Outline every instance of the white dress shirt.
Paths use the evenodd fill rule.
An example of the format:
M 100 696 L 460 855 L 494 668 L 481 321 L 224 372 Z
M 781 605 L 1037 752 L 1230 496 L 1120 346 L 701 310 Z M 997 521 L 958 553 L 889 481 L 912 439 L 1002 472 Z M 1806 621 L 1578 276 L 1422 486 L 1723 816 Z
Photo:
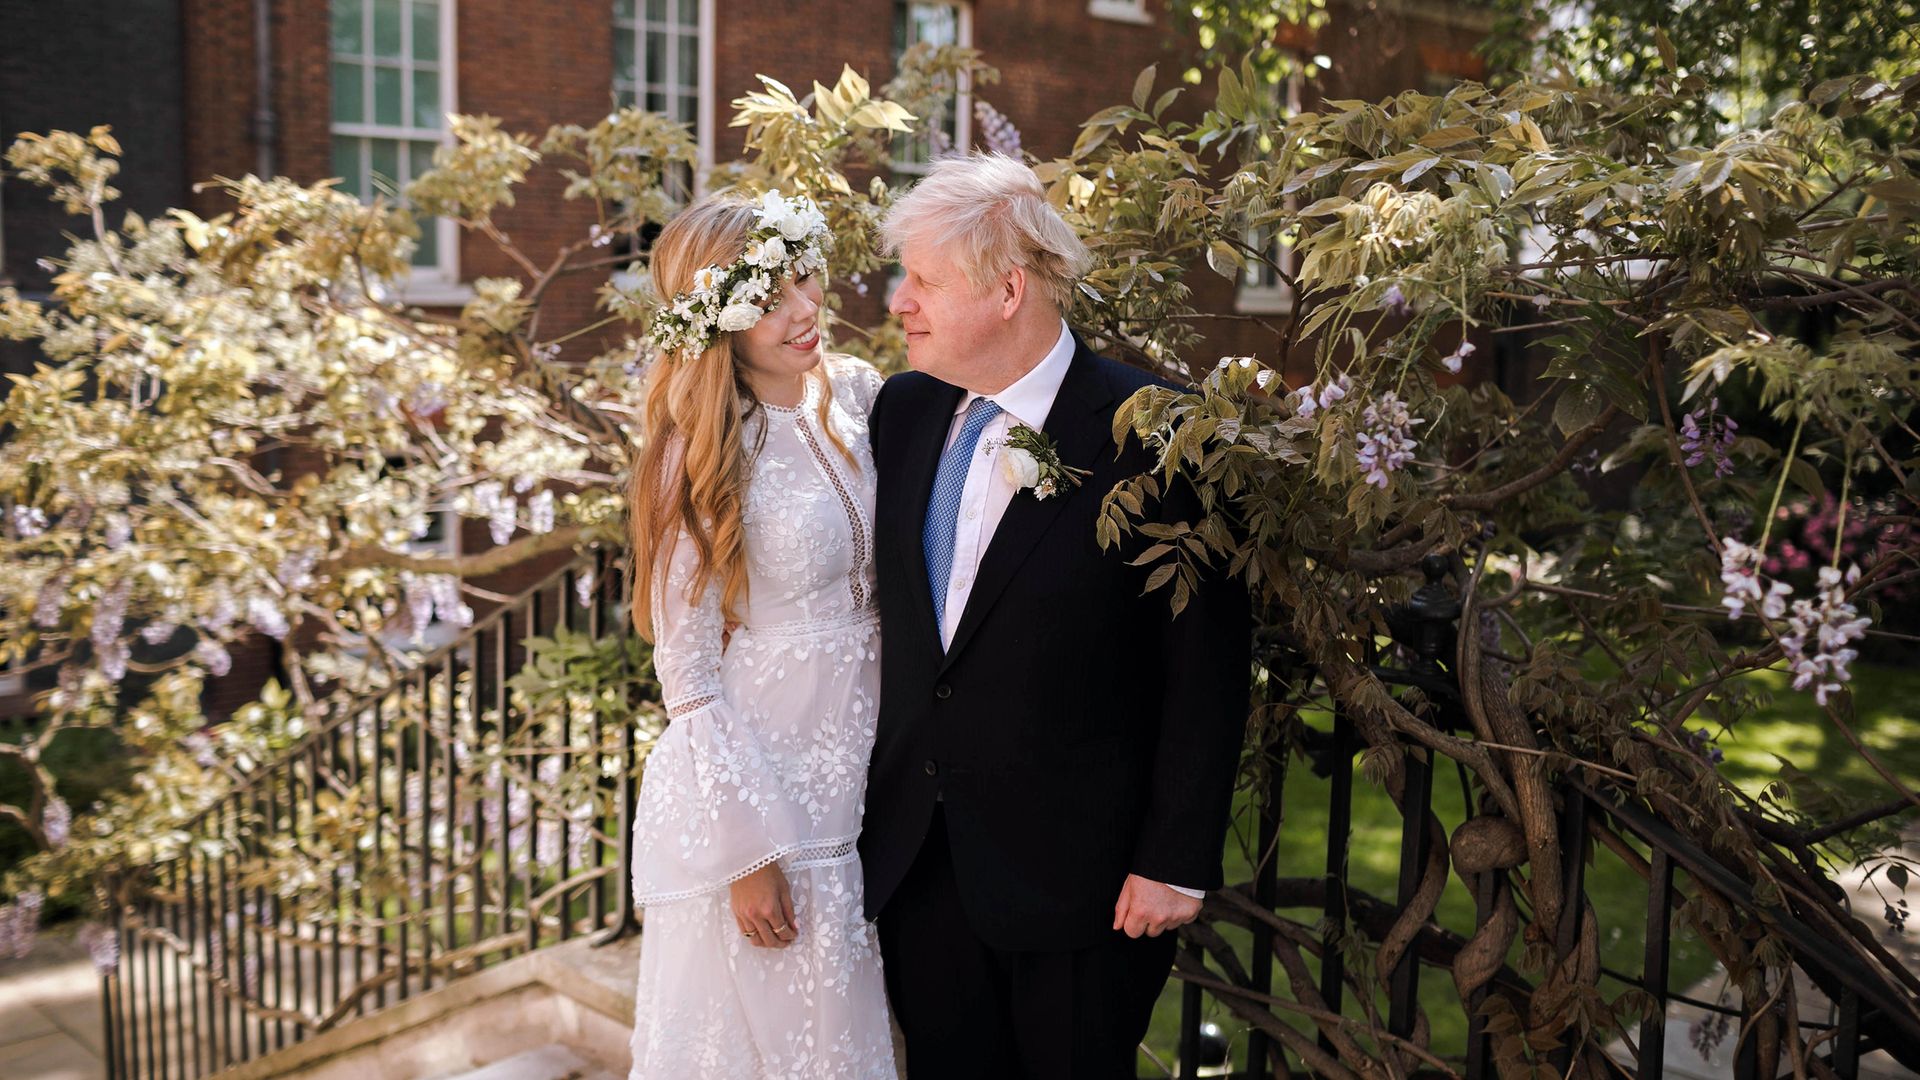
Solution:
M 956 520 L 955 539 L 941 632 L 942 648 L 950 647 L 987 547 L 1017 490 L 1000 469 L 997 456 L 1012 428 L 1022 424 L 1038 432 L 1043 429 L 1076 350 L 1074 340 L 1063 318 L 1057 339 L 1039 363 L 1005 389 L 990 395 L 966 392 L 956 406 L 944 446 L 950 446 L 961 430 L 968 407 L 978 398 L 985 396 L 1002 410 L 982 430 L 978 449 L 969 464 Z M 1168 884 L 1169 888 L 1194 898 L 1204 897 L 1204 891 Z

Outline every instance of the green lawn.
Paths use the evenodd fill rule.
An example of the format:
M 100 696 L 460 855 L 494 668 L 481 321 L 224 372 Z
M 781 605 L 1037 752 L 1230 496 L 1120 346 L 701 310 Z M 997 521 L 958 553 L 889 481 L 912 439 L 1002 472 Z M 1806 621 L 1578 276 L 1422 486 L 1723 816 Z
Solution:
M 1869 801 L 1893 797 L 1894 792 L 1828 723 L 1809 695 L 1794 691 L 1783 672 L 1759 672 L 1746 677 L 1775 694 L 1769 707 L 1718 739 L 1726 757 L 1722 772 L 1753 795 L 1780 773 L 1775 754 L 1828 781 L 1847 786 Z M 1903 667 L 1856 665 L 1854 731 L 1906 783 L 1920 786 L 1920 672 Z M 1602 851 L 1587 870 L 1587 889 L 1600 914 L 1604 965 L 1635 975 L 1643 964 L 1646 883 L 1616 858 Z M 1384 791 L 1368 783 L 1355 767 L 1350 877 L 1355 887 L 1389 900 L 1396 894 L 1401 818 Z M 1282 876 L 1310 876 L 1324 871 L 1331 785 L 1296 760 L 1287 774 L 1280 851 Z M 1432 1046 L 1441 1054 L 1465 1054 L 1466 1017 L 1447 973 L 1430 968 L 1422 974 L 1421 996 L 1433 1031 Z M 1147 1042 L 1156 1055 L 1171 1065 L 1177 1050 L 1180 987 L 1171 979 L 1158 1004 Z M 1670 960 L 1672 985 L 1678 989 L 1710 973 L 1714 963 L 1703 946 L 1676 928 Z M 1228 840 L 1227 877 L 1230 882 L 1250 880 L 1253 816 L 1243 798 L 1236 810 L 1235 835 Z M 1443 762 L 1435 779 L 1434 808 L 1449 830 L 1464 818 L 1460 783 L 1450 762 Z M 1449 930 L 1471 933 L 1473 902 L 1455 875 L 1442 899 L 1436 916 Z M 1246 1026 L 1208 997 L 1206 1014 L 1230 1037 L 1235 1063 L 1244 1062 Z M 1287 911 L 1288 915 L 1312 926 L 1320 916 L 1316 910 Z M 1157 1075 L 1151 1061 L 1140 1057 L 1140 1076 Z M 1251 945 L 1249 935 L 1230 936 L 1243 952 Z M 1323 714 L 1307 720 L 1325 730 L 1331 718 Z M 1602 980 L 1609 994 L 1619 992 L 1619 984 Z M 1347 1014 L 1361 1015 L 1349 1000 Z

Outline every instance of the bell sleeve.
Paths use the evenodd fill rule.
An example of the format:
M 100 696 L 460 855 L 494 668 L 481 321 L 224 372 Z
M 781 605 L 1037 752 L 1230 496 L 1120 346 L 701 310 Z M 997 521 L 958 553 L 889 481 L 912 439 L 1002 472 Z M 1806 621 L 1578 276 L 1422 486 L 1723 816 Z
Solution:
M 697 548 L 682 529 L 653 591 L 654 665 L 670 722 L 646 759 L 635 818 L 632 871 L 636 907 L 687 899 L 717 890 L 801 848 L 809 835 L 809 817 L 790 795 L 762 739 L 724 694 L 721 677 L 724 623 L 720 602 L 720 582 L 710 580 L 699 597 L 690 595 L 698 564 Z

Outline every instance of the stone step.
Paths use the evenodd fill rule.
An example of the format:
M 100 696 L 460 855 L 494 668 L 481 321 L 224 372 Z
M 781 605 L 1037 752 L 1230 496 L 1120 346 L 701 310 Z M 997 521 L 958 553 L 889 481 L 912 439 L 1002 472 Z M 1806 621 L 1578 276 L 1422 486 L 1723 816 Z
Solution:
M 587 1060 L 570 1048 L 557 1043 L 534 1048 L 470 1071 L 444 1076 L 439 1080 L 618 1080 L 615 1076 L 598 1065 Z

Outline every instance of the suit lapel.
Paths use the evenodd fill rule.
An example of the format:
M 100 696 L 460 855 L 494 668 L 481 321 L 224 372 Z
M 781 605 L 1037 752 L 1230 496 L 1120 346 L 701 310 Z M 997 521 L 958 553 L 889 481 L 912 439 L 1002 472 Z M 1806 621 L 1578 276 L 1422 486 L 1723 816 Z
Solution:
M 954 409 L 964 394 L 961 388 L 942 383 L 932 392 L 932 401 L 913 430 L 901 459 L 902 498 L 895 500 L 894 555 L 900 562 L 911 603 L 907 616 L 936 655 L 941 651 L 922 539 L 927 508 Z
M 952 663 L 1032 549 L 1067 503 L 1078 497 L 1093 497 L 1075 488 L 1042 501 L 1028 491 L 1016 492 L 989 542 L 950 646 L 946 650 L 942 670 Z M 1064 465 L 1085 469 L 1093 467 L 1102 446 L 1111 446 L 1111 427 L 1101 408 L 1112 400 L 1112 394 L 1087 347 L 1075 337 L 1076 351 L 1042 430 L 1053 442 Z M 920 572 L 925 579 L 924 555 Z M 923 516 L 926 498 L 920 500 Z

